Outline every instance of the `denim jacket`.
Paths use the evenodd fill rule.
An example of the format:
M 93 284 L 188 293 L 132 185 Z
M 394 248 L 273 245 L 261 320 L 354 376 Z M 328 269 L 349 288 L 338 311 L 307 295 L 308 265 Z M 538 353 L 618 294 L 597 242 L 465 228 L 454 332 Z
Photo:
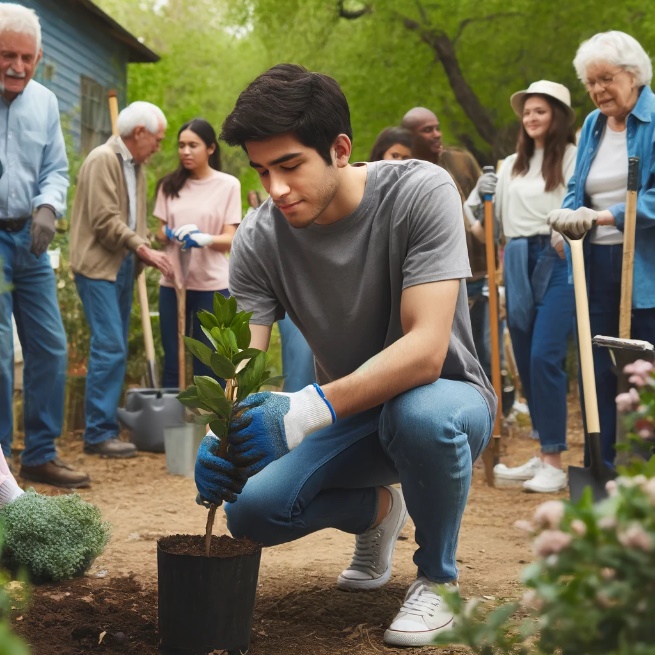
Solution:
M 629 157 L 639 157 L 639 184 L 638 188 L 633 291 L 633 308 L 655 308 L 655 95 L 648 86 L 644 86 L 635 105 L 627 118 L 627 145 Z M 590 199 L 585 193 L 585 185 L 593 161 L 596 154 L 607 118 L 598 109 L 586 118 L 579 140 L 575 171 L 568 184 L 567 194 L 561 207 L 573 209 L 590 205 Z M 608 208 L 615 218 L 617 228 L 623 232 L 625 217 L 625 201 Z M 585 251 L 591 244 L 585 240 Z

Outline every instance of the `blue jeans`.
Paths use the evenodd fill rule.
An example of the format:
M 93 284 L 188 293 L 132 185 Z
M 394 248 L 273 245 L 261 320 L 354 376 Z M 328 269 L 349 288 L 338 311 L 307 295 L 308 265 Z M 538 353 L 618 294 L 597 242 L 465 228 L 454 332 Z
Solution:
M 178 343 L 177 300 L 175 288 L 160 286 L 159 300 L 160 330 L 164 352 L 164 363 L 162 377 L 162 387 L 167 388 L 177 388 L 179 384 L 178 361 Z M 200 291 L 186 290 L 185 334 L 200 341 L 213 349 L 212 345 L 203 332 L 197 315 L 199 311 L 206 310 L 213 313 L 213 305 L 214 291 Z M 216 377 L 211 368 L 205 365 L 193 356 L 193 375 Z M 226 298 L 230 295 L 227 289 L 217 291 Z
M 400 482 L 409 512 L 415 524 L 418 549 L 413 557 L 420 574 L 438 583 L 456 580 L 458 573 L 455 557 L 461 520 L 468 497 L 473 463 L 489 441 L 492 428 L 492 419 L 486 402 L 476 389 L 464 382 L 440 379 L 432 384 L 412 389 L 390 400 L 381 407 L 337 421 L 334 425 L 310 435 L 296 448 L 250 479 L 235 503 L 225 505 L 229 529 L 235 537 L 247 536 L 267 546 L 288 542 L 325 528 L 334 528 L 353 534 L 361 534 L 372 526 L 378 511 L 377 487 Z
M 98 280 L 75 274 L 75 281 L 90 330 L 90 348 L 86 384 L 84 441 L 90 445 L 95 445 L 118 436 L 119 428 L 117 417 L 117 409 L 121 397 L 126 369 L 128 346 L 128 333 L 134 282 L 134 255 L 130 253 L 125 258 L 118 272 L 116 281 Z
M 509 328 L 516 363 L 530 411 L 533 428 L 538 433 L 542 453 L 556 453 L 566 450 L 566 429 L 568 380 L 565 365 L 569 339 L 574 323 L 574 297 L 573 286 L 568 281 L 568 268 L 566 260 L 556 258 L 547 288 L 541 301 L 536 304 L 534 321 L 528 333 L 514 327 Z M 531 276 L 540 257 L 552 255 L 548 236 L 545 241 L 541 239 L 530 239 L 528 247 L 528 274 Z
M 623 245 L 597 245 L 591 244 L 587 258 L 586 267 L 589 297 L 591 335 L 618 336 L 622 267 Z M 617 392 L 617 379 L 609 353 L 609 348 L 593 347 L 594 369 L 598 404 L 603 460 L 609 466 L 613 466 L 615 457 L 616 425 L 617 420 L 615 399 Z M 655 308 L 650 309 L 632 309 L 631 338 L 645 340 L 655 344 Z M 589 464 L 587 454 L 584 461 Z
M 313 353 L 301 332 L 293 322 L 288 317 L 278 322 L 281 341 L 282 367 L 285 376 L 283 390 L 290 393 L 297 391 L 315 382 L 315 370 Z
M 13 434 L 13 417 L 12 408 L 14 361 L 13 352 L 12 311 L 15 318 L 24 358 L 23 408 L 25 432 L 25 448 L 22 454 L 22 463 L 27 466 L 38 466 L 56 458 L 55 439 L 60 436 L 63 424 L 65 388 L 67 364 L 67 343 L 57 299 L 55 276 L 46 252 L 37 258 L 29 251 L 31 240 L 29 232 L 31 221 L 25 226 L 20 232 L 12 233 L 0 230 L 0 257 L 4 279 L 13 285 L 12 291 L 0 295 L 0 442 L 5 456 L 10 457 Z

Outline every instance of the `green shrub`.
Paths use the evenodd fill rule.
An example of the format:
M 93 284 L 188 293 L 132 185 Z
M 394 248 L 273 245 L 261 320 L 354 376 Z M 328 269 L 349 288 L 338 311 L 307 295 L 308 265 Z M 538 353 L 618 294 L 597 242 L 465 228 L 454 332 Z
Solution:
M 31 489 L 16 500 L 0 509 L 0 520 L 3 524 L 4 542 L 2 549 L 2 563 L 12 571 L 25 570 L 32 581 L 38 582 L 63 580 L 83 574 L 107 544 L 110 534 L 110 524 L 102 521 L 99 509 L 83 500 L 78 494 L 51 496 L 41 495 Z

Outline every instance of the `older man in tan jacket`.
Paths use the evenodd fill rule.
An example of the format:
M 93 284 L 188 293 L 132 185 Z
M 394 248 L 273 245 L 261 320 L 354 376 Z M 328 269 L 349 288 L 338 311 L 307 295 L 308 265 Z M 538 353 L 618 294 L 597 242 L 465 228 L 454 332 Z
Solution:
M 150 248 L 146 235 L 146 183 L 143 166 L 152 154 L 158 151 L 166 129 L 166 119 L 159 108 L 147 102 L 134 102 L 119 114 L 117 126 L 120 136 L 111 137 L 107 143 L 96 148 L 90 153 L 80 169 L 71 222 L 71 266 L 90 329 L 91 339 L 86 385 L 84 449 L 86 453 L 109 457 L 132 457 L 136 452 L 134 445 L 118 439 L 117 409 L 122 390 L 127 358 L 128 330 L 135 276 L 146 265 L 154 266 L 167 276 L 172 276 L 172 266 L 166 255 Z

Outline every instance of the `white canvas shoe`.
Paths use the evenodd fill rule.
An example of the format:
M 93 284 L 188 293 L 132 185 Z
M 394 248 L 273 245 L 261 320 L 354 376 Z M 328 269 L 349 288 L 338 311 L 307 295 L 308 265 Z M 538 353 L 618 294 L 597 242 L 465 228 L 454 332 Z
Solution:
M 412 584 L 407 593 L 403 604 L 399 612 L 384 635 L 384 643 L 393 646 L 422 646 L 431 644 L 438 633 L 453 627 L 454 615 L 437 592 L 438 583 L 430 582 L 427 578 L 419 577 Z M 457 590 L 457 584 L 450 584 L 447 587 Z
M 560 491 L 566 488 L 568 483 L 566 474 L 563 470 L 544 463 L 541 468 L 533 478 L 524 482 L 523 485 L 524 490 L 539 493 L 552 493 Z
M 497 464 L 493 470 L 495 479 L 503 481 L 524 481 L 532 479 L 539 471 L 543 465 L 542 460 L 538 457 L 533 457 L 526 463 L 520 466 L 508 468 L 505 464 Z
M 376 528 L 371 528 L 361 535 L 357 535 L 356 540 L 355 552 L 350 566 L 339 575 L 337 581 L 338 588 L 344 590 L 369 590 L 376 589 L 386 584 L 390 579 L 392 567 L 392 559 L 398 537 L 408 518 L 406 507 L 401 491 L 392 487 L 385 487 L 391 493 L 392 505 L 389 513 Z

